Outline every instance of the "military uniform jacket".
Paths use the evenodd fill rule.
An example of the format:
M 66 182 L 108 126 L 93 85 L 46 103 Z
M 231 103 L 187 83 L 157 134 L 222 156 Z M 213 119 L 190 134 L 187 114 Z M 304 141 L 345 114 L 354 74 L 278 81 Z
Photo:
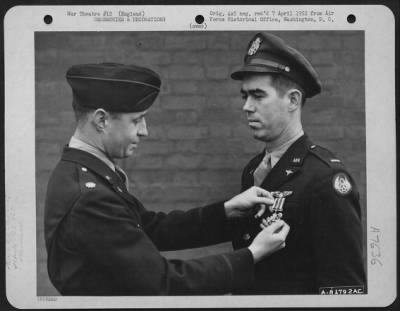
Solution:
M 159 250 L 174 250 L 202 246 L 229 240 L 230 227 L 224 213 L 223 202 L 201 208 L 195 208 L 185 212 L 175 211 L 168 214 L 147 211 L 137 199 L 128 192 L 121 178 L 98 158 L 86 152 L 70 148 L 66 148 L 49 181 L 45 209 L 45 234 L 48 257 L 48 271 L 50 279 L 58 291 L 64 295 L 151 295 L 220 294 L 228 292 L 254 279 L 254 265 L 252 255 L 248 249 L 186 261 L 176 260 L 167 260 L 160 254 Z
M 365 286 L 366 280 L 363 261 L 362 232 L 360 216 L 359 193 L 353 180 L 340 161 L 327 150 L 315 145 L 304 135 L 295 142 L 272 169 L 260 186 L 269 191 L 293 191 L 286 199 L 283 206 L 283 218 L 291 228 L 284 249 L 256 265 L 256 280 L 255 285 L 237 293 L 268 294 L 318 294 L 322 288 L 345 286 Z M 255 236 L 260 230 L 259 226 L 260 220 L 250 217 L 236 221 L 233 244 L 236 249 L 249 245 Z M 242 191 L 254 185 L 253 173 L 263 158 L 264 152 L 253 158 L 244 169 L 242 177 Z M 265 217 L 272 215 L 268 210 Z

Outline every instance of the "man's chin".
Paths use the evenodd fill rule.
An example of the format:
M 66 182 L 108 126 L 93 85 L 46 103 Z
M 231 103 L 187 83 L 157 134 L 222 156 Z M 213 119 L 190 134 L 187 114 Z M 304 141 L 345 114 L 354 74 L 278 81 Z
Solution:
M 123 158 L 127 158 L 133 156 L 135 152 L 132 150 L 127 151 L 124 155 Z
M 254 131 L 254 130 L 252 131 L 253 137 L 253 138 L 257 139 L 257 140 L 265 142 L 266 141 L 267 141 L 266 135 L 258 131 Z
M 122 154 L 120 154 L 114 157 L 114 159 L 121 160 L 131 157 L 135 152 L 134 150 L 124 150 L 126 151 Z
M 125 154 L 125 158 L 128 157 L 129 157 L 135 154 L 137 148 L 136 144 L 135 146 L 131 146 L 126 150 Z

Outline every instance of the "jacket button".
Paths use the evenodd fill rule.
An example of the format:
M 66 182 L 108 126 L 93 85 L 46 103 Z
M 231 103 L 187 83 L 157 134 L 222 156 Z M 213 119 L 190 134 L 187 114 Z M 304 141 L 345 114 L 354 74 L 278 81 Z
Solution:
M 88 171 L 86 167 L 82 167 L 81 169 L 83 172 L 87 172 Z
M 243 239 L 244 241 L 248 241 L 251 237 L 250 234 L 247 233 L 243 235 Z

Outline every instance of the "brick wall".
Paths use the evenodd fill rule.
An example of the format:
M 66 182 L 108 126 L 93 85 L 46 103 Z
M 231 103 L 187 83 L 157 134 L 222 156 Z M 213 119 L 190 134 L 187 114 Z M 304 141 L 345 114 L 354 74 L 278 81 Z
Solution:
M 121 162 L 131 180 L 131 190 L 144 204 L 148 209 L 167 211 L 178 208 L 183 209 L 205 204 L 232 196 L 239 191 L 241 170 L 249 159 L 263 147 L 260 143 L 252 139 L 241 109 L 243 104 L 239 94 L 239 82 L 230 79 L 229 75 L 242 61 L 247 44 L 254 32 L 142 32 L 50 33 L 36 33 L 35 40 L 36 84 L 36 139 L 38 295 L 49 295 L 56 294 L 47 277 L 43 227 L 43 210 L 46 184 L 50 173 L 59 159 L 62 148 L 73 132 L 74 122 L 71 106 L 71 91 L 65 80 L 65 72 L 71 65 L 79 63 L 114 62 L 131 63 L 150 67 L 161 75 L 163 82 L 161 94 L 149 112 L 147 119 L 150 135 L 141 142 L 137 155 Z M 274 32 L 299 50 L 315 65 L 323 84 L 323 93 L 306 103 L 303 115 L 303 121 L 306 132 L 318 143 L 335 151 L 347 166 L 359 185 L 362 203 L 365 207 L 365 176 L 364 53 L 364 36 L 362 32 L 315 32 L 298 31 L 294 32 Z M 190 251 L 170 252 L 165 256 L 187 258 L 231 249 L 229 243 Z

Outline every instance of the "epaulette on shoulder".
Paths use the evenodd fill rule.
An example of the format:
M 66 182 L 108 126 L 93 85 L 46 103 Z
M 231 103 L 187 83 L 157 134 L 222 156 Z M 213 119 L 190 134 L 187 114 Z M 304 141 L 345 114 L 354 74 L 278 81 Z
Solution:
M 82 166 L 80 166 L 79 169 L 79 182 L 82 193 L 96 188 L 97 186 L 97 180 L 94 174 L 91 173 L 86 167 Z
M 318 145 L 311 145 L 310 148 L 310 152 L 318 158 L 323 162 L 330 167 L 339 166 L 343 166 L 343 165 L 342 161 L 335 156 L 334 153 L 327 149 Z

